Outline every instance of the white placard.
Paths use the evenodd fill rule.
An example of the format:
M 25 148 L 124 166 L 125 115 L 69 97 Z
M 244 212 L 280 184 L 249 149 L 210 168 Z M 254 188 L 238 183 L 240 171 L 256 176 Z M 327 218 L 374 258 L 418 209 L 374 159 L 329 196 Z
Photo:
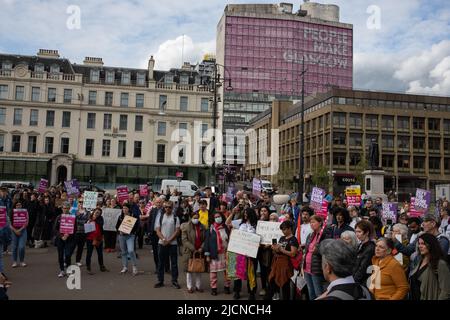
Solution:
M 228 247 L 228 251 L 243 255 L 254 258 L 256 258 L 260 242 L 260 236 L 256 234 L 243 231 L 239 230 L 234 230 L 231 232 L 230 241 Z
M 177 196 L 171 196 L 169 200 L 170 201 L 174 203 L 172 204 L 178 203 L 179 199 L 179 197 Z
M 281 230 L 280 229 L 281 222 L 259 221 L 258 220 L 257 226 L 256 233 L 261 236 L 261 244 L 270 245 L 272 244 L 272 239 L 277 239 L 278 244 L 279 240 L 283 234 Z
M 95 222 L 92 222 L 84 224 L 84 229 L 86 234 L 87 233 L 93 232 L 97 229 L 96 228 Z
M 403 266 L 404 264 L 402 263 L 404 263 L 403 259 L 403 255 L 402 253 L 399 253 L 393 257 Z M 396 234 L 395 237 L 401 244 L 402 242 L 402 236 L 400 234 Z
M 116 226 L 118 219 L 121 214 L 121 209 L 117 209 L 107 208 L 105 210 L 104 208 L 102 215 L 104 222 L 104 223 L 103 227 L 104 231 L 117 231 Z
M 83 206 L 84 208 L 89 209 L 94 209 L 97 207 L 98 193 L 98 192 L 89 191 L 85 191 L 83 197 L 83 202 L 84 200 Z
M 131 234 L 131 232 L 134 227 L 137 220 L 137 219 L 131 216 L 125 216 L 119 228 L 119 231 L 125 234 Z
M 306 284 L 306 280 L 303 277 L 298 270 L 294 270 L 294 274 L 291 278 L 291 280 L 297 287 L 300 291 L 301 291 Z

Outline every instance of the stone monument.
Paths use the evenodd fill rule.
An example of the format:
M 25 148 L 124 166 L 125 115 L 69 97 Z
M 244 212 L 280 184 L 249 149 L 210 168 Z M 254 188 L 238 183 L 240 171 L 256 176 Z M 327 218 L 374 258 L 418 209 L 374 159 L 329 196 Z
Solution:
M 363 172 L 365 185 L 364 186 L 365 191 L 368 196 L 372 198 L 376 198 L 379 197 L 383 199 L 383 202 L 387 202 L 387 197 L 384 192 L 384 178 L 385 172 L 379 165 L 379 149 L 378 144 L 375 139 L 372 139 L 369 148 L 368 160 L 369 168 Z

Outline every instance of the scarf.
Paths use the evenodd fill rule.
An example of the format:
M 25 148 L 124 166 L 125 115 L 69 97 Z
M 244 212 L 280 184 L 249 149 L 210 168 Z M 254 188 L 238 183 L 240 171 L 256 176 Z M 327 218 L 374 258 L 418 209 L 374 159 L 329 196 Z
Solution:
M 198 224 L 196 225 L 194 225 L 196 234 L 195 239 L 195 249 L 198 250 L 201 246 L 202 242 L 201 244 L 201 240 L 200 225 Z
M 222 224 L 219 224 L 215 222 L 214 221 L 213 226 L 217 236 L 217 242 L 218 254 L 223 253 L 224 251 L 223 244 L 221 236 L 221 234 L 220 230 L 224 228 L 223 227 Z

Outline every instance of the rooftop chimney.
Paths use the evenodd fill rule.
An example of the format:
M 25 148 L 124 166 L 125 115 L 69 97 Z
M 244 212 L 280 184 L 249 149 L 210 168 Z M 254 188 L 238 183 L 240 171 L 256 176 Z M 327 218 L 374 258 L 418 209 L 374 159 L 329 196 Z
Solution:
M 191 66 L 190 62 L 184 62 L 183 66 L 182 67 L 183 70 L 191 70 Z
M 154 78 L 154 71 L 155 61 L 153 57 L 153 55 L 152 55 L 148 62 L 148 76 L 150 80 L 153 80 Z
M 103 64 L 102 58 L 96 57 L 85 57 L 85 61 L 84 59 L 83 64 L 87 65 L 96 66 L 103 66 L 104 62 Z
M 59 58 L 60 56 L 58 52 L 58 50 L 43 49 L 39 49 L 39 52 L 37 54 L 38 57 L 53 58 Z

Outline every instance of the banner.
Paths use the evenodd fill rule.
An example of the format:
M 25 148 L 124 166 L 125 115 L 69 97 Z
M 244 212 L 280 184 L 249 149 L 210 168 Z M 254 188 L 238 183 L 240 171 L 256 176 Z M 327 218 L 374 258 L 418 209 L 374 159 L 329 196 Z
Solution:
M 7 224 L 7 211 L 6 207 L 2 206 L 0 208 L 0 228 L 2 228 L 6 226 Z
M 87 209 L 94 209 L 97 207 L 98 193 L 98 192 L 89 191 L 85 191 L 84 194 L 83 198 L 84 204 L 83 202 L 83 207 Z
M 119 231 L 125 234 L 130 234 L 137 220 L 137 219 L 131 216 L 125 216 L 119 228 Z
M 345 192 L 347 200 L 347 205 L 350 206 L 355 206 L 359 207 L 361 204 L 361 186 L 357 185 L 355 185 L 346 188 Z
M 326 193 L 325 194 L 325 190 L 315 187 L 314 187 L 311 194 L 311 206 L 314 210 L 318 214 L 321 210 L 323 199 Z
M 423 211 L 425 214 L 428 209 L 429 209 L 431 200 L 431 192 L 423 189 L 416 189 L 415 204 L 415 209 L 419 211 Z
M 139 193 L 141 197 L 144 197 L 148 196 L 148 186 L 146 185 L 139 185 Z
M 117 231 L 116 226 L 118 220 L 121 214 L 121 209 L 117 209 L 105 208 L 107 209 L 103 209 L 102 215 L 104 222 L 103 229 L 106 231 Z
M 260 243 L 266 245 L 271 245 L 272 243 L 272 239 L 276 239 L 278 244 L 280 238 L 284 235 L 280 229 L 281 222 L 277 222 L 263 221 L 259 220 L 257 224 L 256 234 L 260 235 L 261 239 Z
M 382 218 L 384 221 L 385 223 L 388 219 L 392 220 L 392 223 L 395 224 L 397 220 L 397 203 L 383 203 L 382 206 Z
M 328 217 L 328 202 L 325 200 L 322 201 L 321 209 L 315 213 L 325 219 Z
M 153 205 L 153 204 L 150 200 L 146 205 L 144 209 L 144 213 L 148 213 L 151 209 Z
M 117 194 L 117 199 L 120 205 L 122 205 L 125 200 L 128 200 L 128 187 L 126 186 L 120 186 L 116 188 Z
M 79 184 L 77 180 L 76 179 L 72 179 L 72 180 L 64 182 L 67 194 L 70 196 L 70 195 L 74 195 L 78 196 L 79 194 Z
M 254 195 L 259 197 L 261 193 L 262 187 L 262 185 L 261 180 L 254 178 L 253 181 L 252 191 L 253 195 Z
M 243 231 L 239 230 L 233 230 L 231 233 L 230 240 L 228 246 L 228 251 L 243 255 L 254 258 L 256 258 L 260 242 L 260 236 L 256 234 Z
M 40 181 L 38 189 L 39 194 L 40 193 L 45 193 L 48 187 L 48 180 L 41 178 Z
M 28 213 L 27 209 L 13 209 L 13 227 L 16 228 L 21 228 L 28 223 Z
M 74 230 L 76 217 L 71 215 L 62 214 L 61 216 L 60 225 L 60 230 L 59 230 L 61 234 L 68 234 L 70 235 L 74 233 Z

